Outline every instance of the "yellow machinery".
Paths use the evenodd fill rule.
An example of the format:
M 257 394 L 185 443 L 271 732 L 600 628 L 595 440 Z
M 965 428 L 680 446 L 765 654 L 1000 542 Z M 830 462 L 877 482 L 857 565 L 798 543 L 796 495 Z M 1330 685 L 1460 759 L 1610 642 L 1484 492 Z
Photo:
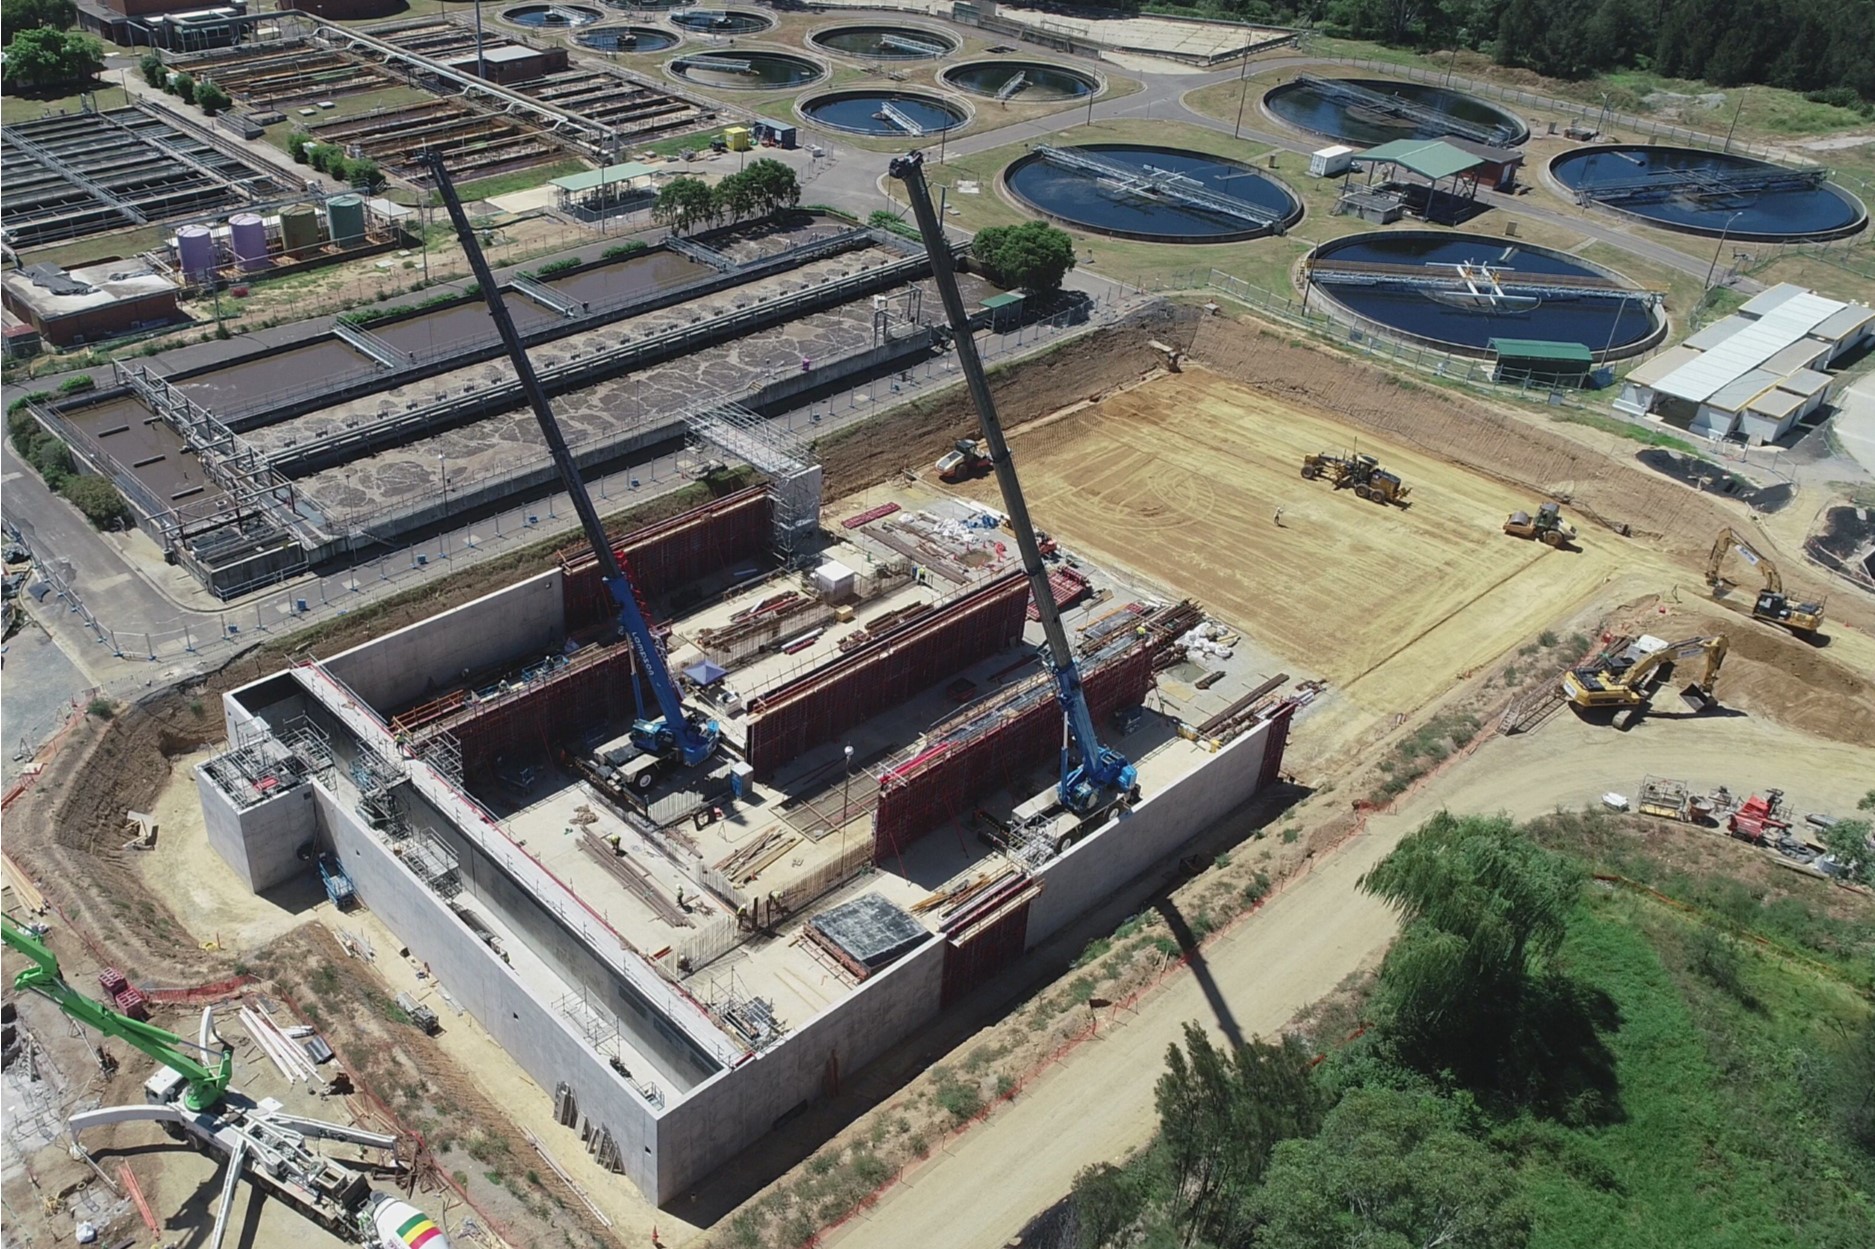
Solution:
M 1304 456 L 1300 475 L 1309 481 L 1327 476 L 1336 489 L 1352 488 L 1358 497 L 1384 503 L 1401 503 L 1411 491 L 1397 475 L 1381 469 L 1376 457 L 1357 453 L 1346 456 L 1326 452 Z
M 1721 574 L 1728 553 L 1735 551 L 1749 564 L 1758 569 L 1765 582 L 1750 610 L 1752 617 L 1783 626 L 1799 633 L 1812 633 L 1821 626 L 1825 612 L 1821 603 L 1802 603 L 1790 599 L 1784 594 L 1781 577 L 1776 565 L 1728 527 L 1721 530 L 1711 550 L 1705 576 L 1716 598 L 1735 584 Z
M 1616 727 L 1625 728 L 1648 704 L 1656 678 L 1677 662 L 1703 658 L 1704 664 L 1700 677 L 1681 689 L 1682 700 L 1696 713 L 1717 705 L 1715 687 L 1730 642 L 1721 634 L 1663 644 L 1637 655 L 1632 647 L 1616 656 L 1605 656 L 1563 675 L 1561 694 L 1571 705 L 1584 710 L 1614 709 Z
M 1516 537 L 1536 540 L 1557 549 L 1568 547 L 1577 535 L 1574 527 L 1561 518 L 1559 505 L 1552 502 L 1542 504 L 1535 515 L 1520 511 L 1512 513 L 1503 526 L 1504 532 Z

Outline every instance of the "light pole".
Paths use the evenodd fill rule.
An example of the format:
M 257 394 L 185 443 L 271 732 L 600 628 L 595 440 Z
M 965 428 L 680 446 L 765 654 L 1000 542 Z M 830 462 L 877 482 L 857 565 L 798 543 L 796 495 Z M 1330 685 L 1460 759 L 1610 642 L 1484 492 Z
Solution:
M 442 485 L 442 502 L 443 522 L 439 532 L 439 554 L 447 559 L 448 503 L 448 480 L 446 454 L 438 454 Z
M 1746 210 L 1738 209 L 1728 219 L 1722 231 L 1706 276 L 1704 289 L 1709 292 L 1712 287 L 1714 273 L 1728 235 L 1730 227 L 1739 215 Z
M 1240 99 L 1233 131 L 1233 139 L 1241 139 L 1241 123 L 1247 100 L 1247 76 L 1248 56 L 1246 55 L 1240 69 Z
M 850 745 L 844 746 L 845 776 L 843 788 L 843 805 L 841 859 L 844 864 L 848 817 L 850 811 L 850 789 L 854 748 Z

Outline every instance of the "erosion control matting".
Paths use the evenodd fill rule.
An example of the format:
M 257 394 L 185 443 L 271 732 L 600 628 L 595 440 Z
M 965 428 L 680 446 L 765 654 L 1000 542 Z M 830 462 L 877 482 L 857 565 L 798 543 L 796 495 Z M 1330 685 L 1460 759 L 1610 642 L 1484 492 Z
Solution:
M 908 913 L 877 893 L 869 893 L 833 908 L 805 925 L 809 937 L 857 977 L 862 980 L 900 957 L 929 935 L 928 931 Z

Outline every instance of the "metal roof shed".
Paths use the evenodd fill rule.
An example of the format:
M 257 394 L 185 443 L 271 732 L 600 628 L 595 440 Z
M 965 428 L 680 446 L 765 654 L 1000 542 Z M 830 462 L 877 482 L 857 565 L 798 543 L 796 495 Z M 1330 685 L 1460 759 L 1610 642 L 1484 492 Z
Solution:
M 1367 166 L 1370 188 L 1379 166 L 1402 169 L 1425 179 L 1429 183 L 1422 215 L 1428 220 L 1455 223 L 1469 214 L 1468 209 L 1475 201 L 1478 184 L 1478 172 L 1487 162 L 1442 140 L 1396 140 L 1362 152 L 1354 160 Z M 1413 197 L 1414 187 L 1406 183 L 1409 200 Z M 1442 190 L 1441 183 L 1449 183 L 1449 187 Z M 1390 175 L 1386 181 L 1398 180 Z
M 1493 338 L 1487 344 L 1496 354 L 1494 377 L 1497 381 L 1526 380 L 1555 384 L 1581 385 L 1593 363 L 1592 351 L 1585 345 L 1573 342 Z

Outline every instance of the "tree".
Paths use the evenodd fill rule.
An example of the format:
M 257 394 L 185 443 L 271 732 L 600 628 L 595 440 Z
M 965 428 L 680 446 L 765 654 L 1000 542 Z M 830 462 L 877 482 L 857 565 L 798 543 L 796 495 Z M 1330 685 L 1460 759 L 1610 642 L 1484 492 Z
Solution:
M 1857 883 L 1875 883 L 1875 854 L 1869 849 L 1870 821 L 1861 819 L 1839 821 L 1821 832 L 1821 839 L 1828 850 L 1845 868 L 1843 879 Z
M 741 176 L 747 179 L 753 190 L 757 206 L 763 213 L 773 213 L 798 205 L 801 193 L 797 176 L 792 168 L 776 159 L 763 157 L 749 163 Z
M 1431 1061 L 1461 1069 L 1486 1064 L 1499 1052 L 1535 971 L 1560 948 L 1584 878 L 1581 867 L 1534 845 L 1505 817 L 1459 817 L 1442 812 L 1406 838 L 1360 882 L 1364 890 L 1390 903 L 1402 913 L 1403 932 L 1386 957 L 1376 998 L 1377 1012 L 1404 1046 Z
M 122 496 L 112 483 L 103 477 L 91 475 L 80 475 L 67 478 L 60 492 L 89 519 L 96 528 L 103 529 L 132 519 L 130 510 Z
M 5 0 L 0 6 L 0 27 L 4 27 L 8 45 L 18 35 L 32 29 L 68 30 L 75 22 L 77 14 L 72 0 Z
M 993 282 L 1003 287 L 1018 287 L 1031 292 L 1051 292 L 1059 289 L 1065 275 L 1076 265 L 1073 240 L 1066 232 L 1039 221 L 1016 226 L 990 227 L 979 232 L 972 244 L 972 252 Z
M 1244 1201 L 1262 1176 L 1272 1150 L 1278 1141 L 1314 1133 L 1321 1121 L 1321 1100 L 1311 1079 L 1310 1054 L 1293 1036 L 1276 1046 L 1254 1041 L 1231 1052 L 1217 1048 L 1194 1022 L 1184 1026 L 1184 1048 L 1169 1046 L 1166 1071 L 1155 1086 L 1161 1133 L 1160 1144 L 1187 1245 L 1197 1237 L 1216 1244 L 1240 1243 L 1244 1233 L 1239 1220 Z
M 380 166 L 375 160 L 365 157 L 346 160 L 344 176 L 353 186 L 368 189 L 375 189 L 382 183 L 383 178 Z
M 1350 1091 L 1325 1119 L 1318 1137 L 1286 1140 L 1275 1147 L 1263 1186 L 1251 1203 L 1255 1245 L 1262 1249 L 1340 1249 L 1353 1245 L 1384 1249 L 1520 1249 L 1529 1242 L 1532 1219 L 1509 1164 L 1459 1129 L 1454 1106 L 1433 1096 L 1378 1088 L 1361 1088 Z
M 139 59 L 138 68 L 147 85 L 161 89 L 166 83 L 169 71 L 160 53 L 151 50 Z
M 716 219 L 718 206 L 711 188 L 700 180 L 692 177 L 679 177 L 668 182 L 660 191 L 653 207 L 654 220 L 669 227 L 675 233 L 682 234 L 697 225 L 708 224 Z
M 205 80 L 196 87 L 194 93 L 194 102 L 204 114 L 212 117 L 232 104 L 232 100 L 228 93 L 216 83 L 210 80 Z
M 286 143 L 288 153 L 295 162 L 304 164 L 310 162 L 309 149 L 315 144 L 311 135 L 305 131 L 295 130 L 289 134 Z
M 190 74 L 180 73 L 174 79 L 172 85 L 173 92 L 182 103 L 186 104 L 193 103 L 197 85 L 195 80 Z
M 14 91 L 33 93 L 62 90 L 88 83 L 102 70 L 104 61 L 103 45 L 96 39 L 84 34 L 40 27 L 19 31 L 7 45 L 5 73 L 7 88 Z
M 762 208 L 762 196 L 756 182 L 746 171 L 725 177 L 717 183 L 714 192 L 717 215 L 732 221 L 754 215 Z

